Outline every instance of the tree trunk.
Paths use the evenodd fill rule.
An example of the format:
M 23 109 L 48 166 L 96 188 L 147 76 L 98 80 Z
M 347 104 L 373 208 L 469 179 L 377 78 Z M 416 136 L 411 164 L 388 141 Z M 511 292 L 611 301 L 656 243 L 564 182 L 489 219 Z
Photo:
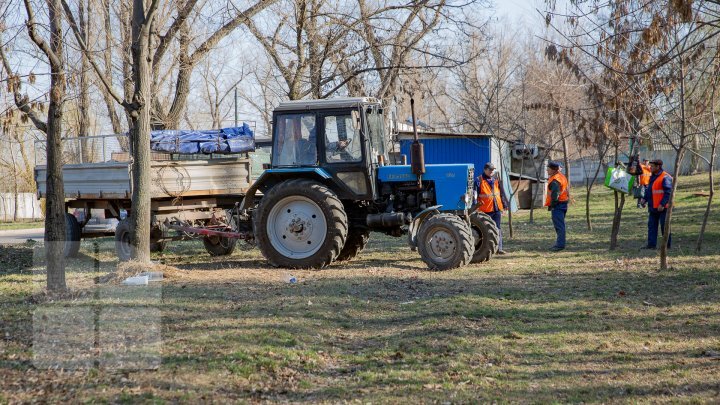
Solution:
M 717 145 L 716 142 L 712 144 L 709 163 L 709 171 L 708 175 L 709 179 L 709 196 L 702 222 L 696 245 L 696 252 L 700 252 L 702 248 L 702 244 L 704 239 L 704 235 L 711 210 L 714 194 L 714 175 L 715 163 L 716 149 Z
M 66 210 L 64 198 L 62 167 L 62 144 L 61 140 L 62 132 L 63 106 L 65 95 L 65 73 L 62 64 L 63 45 L 62 28 L 62 8 L 60 0 L 48 0 L 48 12 L 50 24 L 50 48 L 58 57 L 59 65 L 52 62 L 50 67 L 51 75 L 47 123 L 47 175 L 46 179 L 47 189 L 45 227 L 46 256 L 47 270 L 47 289 L 54 292 L 66 290 L 64 247 L 64 242 L 66 238 L 65 216 Z
M 91 146 L 86 138 L 89 134 L 89 113 L 90 107 L 89 92 L 88 71 L 90 68 L 87 56 L 82 51 L 81 57 L 79 85 L 78 116 L 78 136 L 80 138 L 80 154 L 82 159 L 82 163 L 92 163 Z M 90 46 L 89 33 L 91 29 L 90 24 L 90 20 L 92 13 L 90 2 L 86 0 L 81 0 L 78 5 L 79 11 L 79 27 L 84 43 Z
M 123 80 L 122 82 L 124 94 L 124 98 L 127 102 L 131 102 L 133 98 L 134 88 L 133 55 L 132 48 L 133 44 L 132 10 L 129 1 L 120 2 L 120 17 L 122 37 L 122 46 L 121 50 L 122 56 L 122 64 Z M 128 127 L 131 130 L 133 126 L 133 120 L 130 109 L 125 108 L 125 115 Z
M 612 225 L 610 239 L 610 250 L 616 250 L 618 243 L 618 236 L 620 231 L 620 227 L 623 207 L 624 207 L 625 198 L 624 194 L 614 191 L 614 212 Z M 616 163 L 617 168 L 617 164 L 619 152 L 619 145 L 615 142 L 615 152 L 614 156 Z
M 586 222 L 588 231 L 592 231 L 592 225 L 590 213 L 590 200 L 592 185 L 589 178 L 586 178 L 586 212 Z
M 113 41 L 112 43 L 113 34 L 110 17 L 110 0 L 103 0 L 103 20 L 105 36 L 105 48 L 103 51 L 103 58 L 105 73 L 108 82 L 112 85 L 113 72 L 112 65 L 112 51 Z M 114 134 L 119 134 L 123 132 L 119 117 L 118 116 L 114 101 L 105 86 L 98 86 L 101 91 L 103 97 Z M 129 149 L 126 140 L 121 143 L 121 148 L 126 151 Z
M 610 243 L 610 250 L 615 250 L 617 243 L 617 234 L 616 232 L 618 219 L 617 217 L 619 205 L 619 196 L 617 191 L 614 191 L 614 212 L 612 224 L 611 228 Z
M 150 29 L 147 25 L 152 23 L 146 20 L 143 0 L 133 0 L 132 35 L 133 68 L 134 90 L 133 101 L 134 110 L 129 113 L 132 119 L 131 146 L 133 159 L 132 168 L 132 212 L 131 216 L 132 242 L 134 249 L 134 258 L 140 262 L 145 263 L 150 263 L 150 241 L 151 201 L 150 197 L 151 179 L 151 168 L 150 141 L 151 119 L 150 113 L 151 103 L 151 56 L 149 51 Z
M 690 156 L 691 161 L 690 164 L 690 174 L 695 174 L 700 173 L 702 163 L 701 158 L 696 154 L 700 152 L 699 134 L 692 134 L 691 145 L 692 150 L 697 153 L 691 153 Z
M 677 152 L 675 160 L 675 166 L 673 172 L 673 178 L 672 193 L 671 193 L 666 214 L 662 243 L 660 247 L 660 270 L 668 270 L 667 255 L 667 246 L 671 229 L 671 224 L 674 201 L 677 188 L 679 174 L 681 169 L 680 167 L 684 154 L 684 144 L 681 140 L 681 145 Z
M 13 213 L 13 222 L 18 222 L 19 204 L 19 197 L 17 168 L 17 164 L 15 161 L 15 155 L 12 149 L 12 143 L 8 143 L 9 148 L 10 146 L 10 151 L 9 155 L 11 159 L 13 179 L 14 206 Z
M 559 117 L 560 134 L 562 138 L 563 159 L 563 163 L 565 167 L 565 175 L 570 182 L 570 170 L 568 154 L 568 150 L 567 137 L 565 136 L 564 129 L 563 121 L 561 116 Z

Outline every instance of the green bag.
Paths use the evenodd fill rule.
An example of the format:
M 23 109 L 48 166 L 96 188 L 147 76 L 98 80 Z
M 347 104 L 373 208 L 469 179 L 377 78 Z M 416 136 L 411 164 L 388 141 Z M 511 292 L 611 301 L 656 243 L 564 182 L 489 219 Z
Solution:
M 625 169 L 617 167 L 610 167 L 607 171 L 604 184 L 605 186 L 614 190 L 628 194 L 632 192 L 632 188 L 634 183 L 634 176 L 630 175 Z

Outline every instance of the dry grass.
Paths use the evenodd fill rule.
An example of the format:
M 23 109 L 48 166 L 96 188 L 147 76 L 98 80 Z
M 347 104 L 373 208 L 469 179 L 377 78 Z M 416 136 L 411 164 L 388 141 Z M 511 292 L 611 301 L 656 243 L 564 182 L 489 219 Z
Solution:
M 34 303 L 32 277 L 17 268 L 0 274 L 0 349 L 0 402 L 50 401 L 125 402 L 340 402 L 354 400 L 377 403 L 492 402 L 719 402 L 720 396 L 720 223 L 716 210 L 707 233 L 706 250 L 696 255 L 693 250 L 704 198 L 691 196 L 701 187 L 701 178 L 686 179 L 678 204 L 670 271 L 658 272 L 656 253 L 637 250 L 644 242 L 645 214 L 630 207 L 625 211 L 620 249 L 607 251 L 612 195 L 600 188 L 593 198 L 594 232 L 584 230 L 583 200 L 570 210 L 569 249 L 556 255 L 545 252 L 553 240 L 548 212 L 536 211 L 536 224 L 529 224 L 527 212 L 516 215 L 516 237 L 505 241 L 510 254 L 487 263 L 446 272 L 430 272 L 402 240 L 375 235 L 359 259 L 321 271 L 292 271 L 299 283 L 287 284 L 289 271 L 269 268 L 255 250 L 240 250 L 228 258 L 212 258 L 203 253 L 201 243 L 179 243 L 153 259 L 163 263 L 170 278 L 155 287 L 143 289 L 93 281 L 116 267 L 103 243 L 82 245 L 95 267 L 72 267 L 68 274 L 69 284 L 87 294 L 67 300 Z M 161 364 L 151 369 L 111 369 L 100 366 L 67 371 L 33 366 L 33 315 L 49 307 L 98 309 L 133 308 L 161 314 Z M 148 269 L 121 268 L 117 278 Z M 18 268 L 27 267 L 26 260 L 9 261 Z M 140 330 L 153 326 L 146 322 L 134 326 Z

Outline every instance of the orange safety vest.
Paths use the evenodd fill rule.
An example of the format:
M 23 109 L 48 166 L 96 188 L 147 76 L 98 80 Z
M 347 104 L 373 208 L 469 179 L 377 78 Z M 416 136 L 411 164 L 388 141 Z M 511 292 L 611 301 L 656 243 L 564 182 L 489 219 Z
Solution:
M 494 212 L 494 202 L 496 202 L 497 206 L 500 211 L 505 210 L 502 203 L 499 185 L 499 180 L 495 179 L 492 190 L 489 183 L 489 182 L 479 175 L 479 192 L 477 200 L 479 205 L 477 210 L 487 213 Z
M 657 209 L 660 205 L 660 203 L 664 195 L 663 180 L 666 176 L 672 178 L 667 172 L 663 171 L 662 174 L 657 177 L 653 183 L 651 188 L 652 192 L 652 208 Z M 667 209 L 669 202 L 665 206 Z
M 642 168 L 642 173 L 638 176 L 639 178 L 639 183 L 641 186 L 645 186 L 649 185 L 651 176 L 651 170 L 649 165 L 646 165 L 640 164 L 641 170 Z
M 552 199 L 550 187 L 549 187 L 552 182 L 556 180 L 560 185 L 560 191 L 558 199 L 559 202 L 565 202 L 569 200 L 568 183 L 567 178 L 563 174 L 559 172 L 549 178 L 547 184 L 547 189 L 545 205 L 548 208 L 551 204 Z

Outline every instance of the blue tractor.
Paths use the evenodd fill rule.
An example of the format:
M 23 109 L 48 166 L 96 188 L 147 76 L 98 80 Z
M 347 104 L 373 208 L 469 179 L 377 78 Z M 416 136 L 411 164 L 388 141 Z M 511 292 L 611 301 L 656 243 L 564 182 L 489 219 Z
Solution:
M 388 147 L 389 141 L 382 105 L 377 99 L 365 97 L 321 100 L 302 100 L 282 103 L 274 110 L 271 163 L 250 189 L 236 212 L 235 227 L 252 233 L 256 244 L 272 266 L 292 268 L 322 268 L 334 262 L 352 260 L 366 246 L 371 232 L 379 232 L 398 237 L 407 235 L 410 247 L 418 251 L 422 259 L 431 269 L 444 270 L 490 259 L 497 250 L 499 230 L 487 215 L 473 211 L 474 168 L 472 164 L 424 165 L 421 143 L 416 143 L 410 165 L 389 165 Z

